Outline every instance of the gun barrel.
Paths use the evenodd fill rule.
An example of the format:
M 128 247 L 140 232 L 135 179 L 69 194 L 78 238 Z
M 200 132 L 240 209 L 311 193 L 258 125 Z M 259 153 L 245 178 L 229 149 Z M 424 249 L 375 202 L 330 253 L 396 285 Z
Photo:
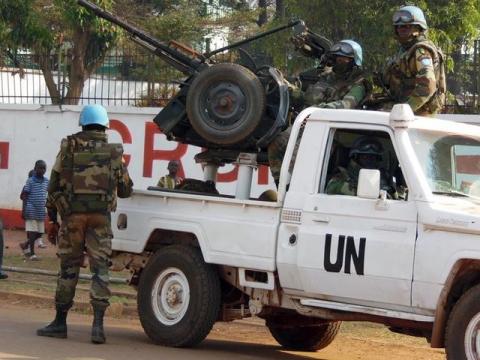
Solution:
M 261 33 L 254 36 L 237 42 L 229 45 L 210 52 L 203 55 L 207 58 L 230 49 L 235 48 L 241 46 L 246 43 L 251 42 L 260 38 L 262 38 L 283 30 L 289 28 L 296 26 L 302 22 L 301 20 L 297 20 L 284 25 L 280 26 L 267 31 Z
M 78 4 L 94 13 L 96 15 L 120 27 L 130 34 L 133 41 L 144 47 L 167 62 L 178 70 L 188 75 L 191 75 L 197 72 L 197 68 L 201 65 L 204 59 L 202 58 L 192 58 L 175 49 L 170 47 L 166 44 L 112 14 L 96 5 L 86 0 L 77 0 Z

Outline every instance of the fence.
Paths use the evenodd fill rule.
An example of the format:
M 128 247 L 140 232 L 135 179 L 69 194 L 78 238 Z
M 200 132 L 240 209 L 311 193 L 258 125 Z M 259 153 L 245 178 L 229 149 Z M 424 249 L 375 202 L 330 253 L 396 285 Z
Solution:
M 4 66 L 0 68 L 0 103 L 9 104 L 49 104 L 53 102 L 63 104 L 73 104 L 100 103 L 111 106 L 149 106 L 160 107 L 165 105 L 178 89 L 178 82 L 183 80 L 184 76 L 155 56 L 138 48 L 132 49 L 119 49 L 107 55 L 102 64 L 85 82 L 82 91 L 72 97 L 70 90 L 71 85 L 68 76 L 68 70 L 71 65 L 71 58 L 67 51 L 47 56 L 40 61 L 38 57 L 28 54 L 17 55 L 14 61 L 8 57 L 0 61 Z M 450 92 L 445 111 L 451 113 L 480 113 L 480 40 L 475 40 L 472 52 L 455 56 L 455 70 L 447 75 L 447 84 Z M 48 80 L 40 68 L 41 62 L 48 63 L 51 69 L 50 86 L 55 86 L 56 97 L 49 91 Z
M 0 103 L 9 104 L 50 104 L 54 103 L 69 104 L 101 103 L 105 105 L 120 106 L 163 106 L 175 92 L 177 87 L 175 81 L 181 79 L 182 75 L 170 67 L 164 64 L 152 54 L 148 54 L 141 51 L 128 51 L 118 50 L 107 55 L 102 64 L 85 82 L 79 96 L 70 96 L 70 82 L 68 76 L 68 70 L 71 65 L 71 60 L 67 53 L 62 53 L 44 56 L 42 60 L 31 54 L 21 54 L 16 56 L 14 60 L 7 58 L 3 61 L 4 66 L 0 68 Z M 48 80 L 40 67 L 39 63 L 48 64 L 51 70 Z M 48 86 L 49 81 L 55 88 L 57 95 L 55 96 Z

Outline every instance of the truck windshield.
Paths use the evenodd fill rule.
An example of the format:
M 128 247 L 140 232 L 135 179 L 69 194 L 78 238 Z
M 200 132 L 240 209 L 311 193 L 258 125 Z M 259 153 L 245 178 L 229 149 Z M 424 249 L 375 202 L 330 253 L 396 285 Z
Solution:
M 410 129 L 409 133 L 412 144 L 421 165 L 430 185 L 432 193 L 440 195 L 466 197 L 480 200 L 480 137 L 463 134 L 448 133 L 422 129 Z

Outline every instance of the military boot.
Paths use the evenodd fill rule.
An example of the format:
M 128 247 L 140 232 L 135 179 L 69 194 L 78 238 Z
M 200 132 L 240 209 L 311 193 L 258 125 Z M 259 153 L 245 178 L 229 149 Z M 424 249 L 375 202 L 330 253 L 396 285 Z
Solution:
M 62 309 L 57 307 L 56 312 L 56 316 L 53 322 L 42 328 L 37 330 L 37 335 L 42 336 L 60 338 L 67 338 L 67 326 L 66 321 L 68 310 Z
M 103 321 L 105 310 L 106 309 L 94 309 L 94 321 L 93 319 L 91 338 L 92 343 L 97 344 L 102 344 L 106 342 L 103 326 Z

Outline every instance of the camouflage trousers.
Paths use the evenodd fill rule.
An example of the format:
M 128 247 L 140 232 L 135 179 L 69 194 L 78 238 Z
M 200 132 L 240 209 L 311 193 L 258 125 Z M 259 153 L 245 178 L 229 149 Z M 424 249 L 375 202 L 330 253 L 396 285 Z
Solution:
M 58 276 L 55 300 L 57 308 L 69 309 L 72 305 L 79 276 L 79 272 L 83 261 L 84 252 L 88 253 L 92 280 L 90 294 L 92 307 L 96 309 L 106 309 L 109 305 L 110 291 L 108 287 L 109 283 L 109 266 L 110 262 L 112 233 L 111 226 L 110 214 L 96 213 L 75 213 L 64 218 L 60 227 L 57 254 L 60 259 L 60 271 Z

